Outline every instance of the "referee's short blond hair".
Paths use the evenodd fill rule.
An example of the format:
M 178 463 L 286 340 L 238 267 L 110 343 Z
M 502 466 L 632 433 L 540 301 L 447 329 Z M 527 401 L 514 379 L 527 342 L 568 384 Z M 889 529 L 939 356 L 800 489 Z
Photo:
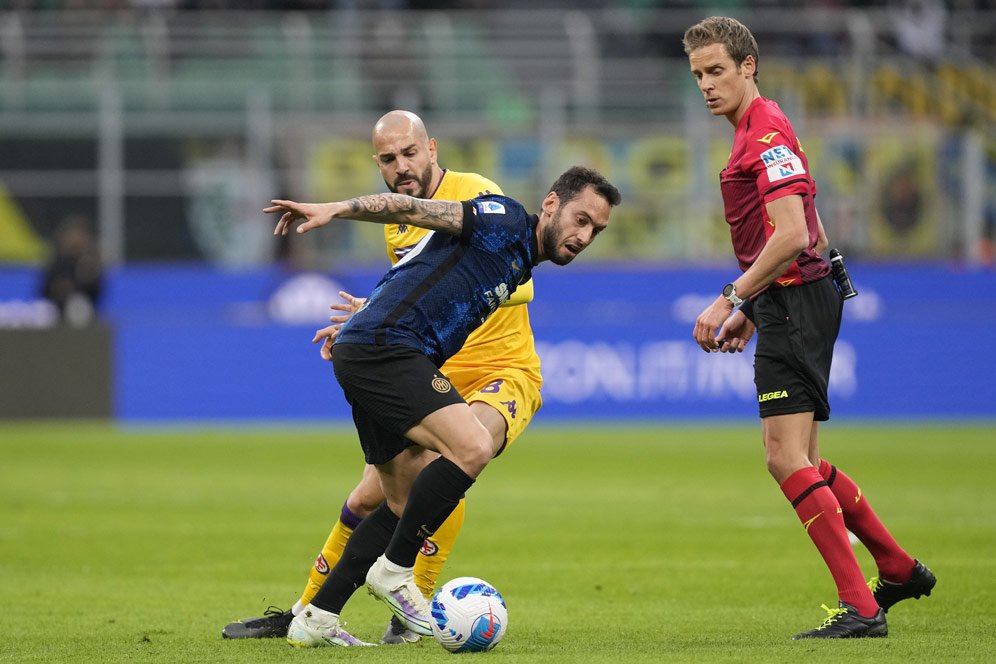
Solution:
M 697 49 L 717 43 L 724 45 L 728 53 L 739 67 L 748 56 L 753 56 L 755 64 L 754 80 L 757 80 L 758 62 L 759 57 L 757 42 L 748 28 L 738 21 L 729 17 L 713 16 L 703 20 L 687 29 L 684 35 L 683 44 L 686 55 Z

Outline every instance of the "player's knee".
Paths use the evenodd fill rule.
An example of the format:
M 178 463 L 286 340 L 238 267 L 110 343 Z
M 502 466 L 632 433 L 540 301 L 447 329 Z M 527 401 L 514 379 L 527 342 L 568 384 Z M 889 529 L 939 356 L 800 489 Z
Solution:
M 361 518 L 368 516 L 380 504 L 371 502 L 367 497 L 351 494 L 347 499 L 346 503 L 347 507 L 352 513 Z
M 808 465 L 808 462 L 805 456 L 800 456 L 792 451 L 781 449 L 777 449 L 772 451 L 770 447 L 766 454 L 766 466 L 768 471 L 777 482 L 781 483 L 796 471 Z
M 782 474 L 782 470 L 783 464 L 781 459 L 774 455 L 766 455 L 766 467 L 768 472 L 777 480 Z
M 489 433 L 491 437 L 492 456 L 496 456 L 505 445 L 508 432 L 508 425 L 506 420 L 492 405 L 482 402 L 474 402 L 471 406 L 471 410 L 480 422 Z
M 374 486 L 370 486 L 368 481 L 364 480 L 351 492 L 346 501 L 347 508 L 357 516 L 364 518 L 374 511 L 384 501 L 384 496 L 382 491 L 378 485 Z
M 483 426 L 477 431 L 471 432 L 461 442 L 459 446 L 453 449 L 457 463 L 470 477 L 476 477 L 492 459 L 494 450 L 491 435 Z

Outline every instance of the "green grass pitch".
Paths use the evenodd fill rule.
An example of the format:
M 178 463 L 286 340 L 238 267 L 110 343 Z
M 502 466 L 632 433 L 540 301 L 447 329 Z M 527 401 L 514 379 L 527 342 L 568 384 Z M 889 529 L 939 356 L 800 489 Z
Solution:
M 835 596 L 832 580 L 777 487 L 765 472 L 758 426 L 747 423 L 726 426 L 619 426 L 535 427 L 489 468 L 469 494 L 467 523 L 443 579 L 474 574 L 495 583 L 507 601 L 511 621 L 503 643 L 483 656 L 494 662 L 842 662 L 991 661 L 996 651 L 996 427 L 989 425 L 833 425 L 823 428 L 825 456 L 852 475 L 903 546 L 930 565 L 940 580 L 932 597 L 898 604 L 890 613 L 888 639 L 792 643 L 790 635 L 818 625 Z M 451 661 L 452 656 L 430 641 L 408 647 L 296 650 L 279 640 L 229 642 L 219 637 L 225 622 L 293 602 L 360 466 L 359 447 L 350 430 L 282 427 L 133 429 L 84 424 L 3 424 L 0 435 L 0 662 L 374 662 Z M 361 589 L 343 615 L 355 635 L 376 640 L 386 624 L 386 611 Z M 867 551 L 857 548 L 866 574 L 874 572 Z

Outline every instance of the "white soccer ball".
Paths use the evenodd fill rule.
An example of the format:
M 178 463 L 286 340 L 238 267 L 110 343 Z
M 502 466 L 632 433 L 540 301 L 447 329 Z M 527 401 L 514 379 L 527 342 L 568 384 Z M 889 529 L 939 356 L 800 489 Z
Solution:
M 508 620 L 505 602 L 499 592 L 490 584 L 478 578 L 470 577 L 460 577 L 447 582 L 436 592 L 431 601 L 432 630 L 437 641 L 449 652 L 475 652 L 489 650 L 499 643 L 505 632 Z

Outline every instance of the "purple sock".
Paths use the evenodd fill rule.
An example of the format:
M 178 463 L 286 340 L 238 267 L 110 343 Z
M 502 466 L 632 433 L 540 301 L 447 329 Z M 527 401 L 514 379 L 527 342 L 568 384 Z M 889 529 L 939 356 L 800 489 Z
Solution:
M 363 519 L 363 517 L 357 515 L 348 508 L 347 503 L 344 502 L 339 519 L 343 524 L 352 530 L 355 530 L 356 528 Z

